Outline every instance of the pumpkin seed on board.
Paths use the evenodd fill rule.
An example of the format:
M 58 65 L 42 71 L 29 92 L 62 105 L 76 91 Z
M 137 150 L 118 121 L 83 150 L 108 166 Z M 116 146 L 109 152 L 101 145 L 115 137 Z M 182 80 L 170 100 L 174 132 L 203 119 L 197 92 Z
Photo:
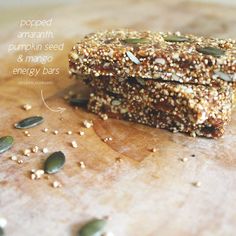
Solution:
M 128 51 L 126 53 L 130 60 L 136 64 L 140 64 L 140 61 L 139 60 L 132 52 Z
M 165 36 L 164 39 L 165 41 L 170 42 L 187 42 L 191 40 L 183 36 L 171 35 L 167 35 L 169 36 Z
M 0 140 L 0 154 L 3 153 L 12 147 L 14 140 L 12 136 L 3 136 L 5 137 L 1 137 Z
M 146 43 L 150 43 L 150 40 L 149 40 L 145 38 L 127 38 L 121 41 L 128 44 L 140 44 L 138 43 L 142 44 Z
M 69 101 L 72 106 L 83 106 L 87 105 L 88 101 L 88 99 L 84 98 L 70 98 L 70 100 Z
M 115 100 L 117 99 L 113 100 L 112 100 L 111 104 L 114 106 L 118 106 L 121 105 L 121 101 L 119 100 Z
M 47 159 L 44 164 L 44 171 L 49 174 L 53 174 L 58 172 L 64 166 L 65 162 L 65 156 L 63 152 L 59 151 L 51 154 Z
M 0 227 L 0 236 L 4 236 L 4 231 L 2 227 Z
M 233 78 L 229 77 L 231 76 L 223 72 L 219 71 L 215 71 L 214 74 L 216 76 L 223 80 L 228 82 L 232 82 L 233 80 Z
M 82 227 L 79 231 L 78 236 L 100 236 L 103 232 L 103 230 L 107 222 L 105 219 L 93 219 L 88 222 L 83 226 Z
M 43 117 L 39 116 L 31 116 L 33 117 L 29 117 L 22 120 L 15 124 L 15 128 L 20 129 L 24 129 L 31 128 L 37 126 L 42 123 L 43 123 L 44 120 Z
M 225 54 L 225 51 L 219 48 L 213 47 L 198 47 L 200 48 L 195 49 L 199 52 L 203 54 L 215 56 L 213 57 L 219 57 Z

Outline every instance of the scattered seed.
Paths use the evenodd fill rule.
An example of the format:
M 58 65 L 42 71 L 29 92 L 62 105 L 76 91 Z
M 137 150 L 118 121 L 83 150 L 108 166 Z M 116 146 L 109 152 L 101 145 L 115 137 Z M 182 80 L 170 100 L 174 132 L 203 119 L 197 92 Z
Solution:
M 199 181 L 195 182 L 192 184 L 196 187 L 201 187 L 202 183 Z
M 227 74 L 220 71 L 215 71 L 214 74 L 217 78 L 218 77 L 227 82 L 232 82 L 233 81 L 231 77 Z
M 48 133 L 48 128 L 44 128 L 42 131 L 46 133 L 47 131 Z
M 53 133 L 53 134 L 57 135 L 59 133 L 58 130 L 54 130 Z
M 18 160 L 17 163 L 19 164 L 23 164 L 24 161 L 22 160 Z
M 106 114 L 101 114 L 101 118 L 104 120 L 107 120 L 108 119 L 108 115 Z
M 151 151 L 155 153 L 156 151 L 157 153 L 157 148 L 152 148 Z
M 15 128 L 20 129 L 24 129 L 31 128 L 37 126 L 42 123 L 43 123 L 44 120 L 43 117 L 39 116 L 33 116 L 22 120 L 15 124 Z
M 183 36 L 173 35 L 167 35 L 169 36 L 165 36 L 164 39 L 165 41 L 170 42 L 186 42 L 191 40 Z
M 83 131 L 79 131 L 79 135 L 82 136 L 86 133 Z
M 73 106 L 77 107 L 86 106 L 88 102 L 88 99 L 86 98 L 70 98 L 69 103 Z
M 32 171 L 31 178 L 32 180 L 39 179 L 43 176 L 45 172 L 43 171 L 45 170 L 40 169 L 38 170 L 32 170 L 31 173 Z
M 89 128 L 93 126 L 93 122 L 91 121 L 85 120 L 83 123 L 86 128 Z
M 81 169 L 85 169 L 86 167 L 84 162 L 82 161 L 80 161 L 79 164 Z
M 146 83 L 144 79 L 142 78 L 136 77 L 137 82 L 141 85 L 144 86 L 146 85 Z
M 18 159 L 16 155 L 13 155 L 9 158 L 13 161 L 17 161 Z
M 140 64 L 140 61 L 139 60 L 132 52 L 128 51 L 126 53 L 129 59 L 136 64 Z
M 46 154 L 47 152 L 48 154 L 48 148 L 43 148 L 42 152 Z
M 11 148 L 13 145 L 14 140 L 12 136 L 4 136 L 0 138 L 0 154 L 3 153 Z
M 57 152 L 55 152 L 50 155 L 45 162 L 44 167 L 44 171 L 49 174 L 53 174 L 58 172 L 61 168 L 62 169 L 65 163 L 65 156 L 63 152 L 59 151 Z
M 24 156 L 30 156 L 31 150 L 29 149 L 24 149 L 23 152 Z
M 196 50 L 201 53 L 203 54 L 215 56 L 213 57 L 219 57 L 225 54 L 225 51 L 219 48 L 211 47 L 204 47 L 202 48 L 197 48 Z
M 102 232 L 107 222 L 105 219 L 94 219 L 92 220 L 91 220 L 83 226 L 82 227 L 79 231 L 78 234 L 78 236 L 95 236 L 101 234 L 102 234 Z
M 38 146 L 34 146 L 32 149 L 33 154 L 34 153 L 37 153 L 39 149 L 39 147 Z
M 139 44 L 140 43 L 141 44 L 150 43 L 150 40 L 149 40 L 145 38 L 128 38 L 121 41 L 128 44 Z
M 112 141 L 112 137 L 107 137 L 102 140 L 105 142 Z
M 62 187 L 62 184 L 58 181 L 54 181 L 52 184 L 53 188 L 58 188 Z
M 73 148 L 77 148 L 78 146 L 77 142 L 74 140 L 71 142 Z
M 183 162 L 187 162 L 188 160 L 188 158 L 186 157 L 179 159 Z
M 67 131 L 67 134 L 70 135 L 72 134 L 72 131 Z
M 30 133 L 26 130 L 27 131 L 23 131 L 23 133 L 26 135 Z
M 25 104 L 21 107 L 25 110 L 26 110 L 26 111 L 31 109 L 33 107 L 29 104 Z
M 31 135 L 29 133 L 25 136 L 30 137 Z

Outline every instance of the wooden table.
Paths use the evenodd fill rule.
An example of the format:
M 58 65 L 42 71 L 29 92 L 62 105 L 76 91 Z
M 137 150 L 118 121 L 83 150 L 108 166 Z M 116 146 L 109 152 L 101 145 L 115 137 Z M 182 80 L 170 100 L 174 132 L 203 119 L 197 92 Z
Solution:
M 77 4 L 72 4 L 24 9 L 11 9 L 13 20 L 5 20 L 1 34 L 1 42 L 0 77 L 1 81 L 0 92 L 1 136 L 12 135 L 15 139 L 15 144 L 12 149 L 0 156 L 0 215 L 9 220 L 5 235 L 16 236 L 66 236 L 75 236 L 81 224 L 94 217 L 111 216 L 106 229 L 118 236 L 225 236 L 236 235 L 236 145 L 236 116 L 235 112 L 224 137 L 218 140 L 211 140 L 200 138 L 192 138 L 182 134 L 173 134 L 167 131 L 127 122 L 109 119 L 104 121 L 82 108 L 76 110 L 67 104 L 63 98 L 70 90 L 86 95 L 86 88 L 80 83 L 68 79 L 68 71 L 67 55 L 77 38 L 97 29 L 127 27 L 137 29 L 147 29 L 159 31 L 177 31 L 224 37 L 236 38 L 235 17 L 235 8 L 230 6 L 210 5 L 180 1 L 164 1 L 124 0 L 116 1 L 103 0 L 99 1 L 81 1 Z M 53 18 L 52 28 L 55 33 L 54 41 L 66 43 L 63 51 L 53 52 L 54 60 L 46 66 L 60 68 L 60 75 L 39 76 L 35 79 L 24 76 L 12 76 L 12 69 L 20 65 L 16 61 L 18 53 L 6 53 L 8 44 L 21 41 L 15 37 L 19 29 L 18 23 L 21 18 L 33 17 L 38 18 Z M 27 157 L 22 156 L 22 150 L 33 147 L 35 144 L 41 148 L 47 147 L 50 152 L 62 150 L 66 155 L 66 164 L 63 170 L 54 175 L 46 175 L 38 180 L 30 180 L 30 169 L 41 169 L 47 155 L 40 151 Z M 45 118 L 44 124 L 29 130 L 31 137 L 25 136 L 22 131 L 14 129 L 13 124 L 23 118 L 39 114 Z M 49 110 L 44 104 L 41 97 L 41 89 L 48 106 L 52 109 L 59 107 L 67 108 L 61 117 L 59 113 Z M 83 128 L 82 121 L 92 119 L 95 125 L 89 129 Z M 19 164 L 9 158 L 12 154 L 23 160 L 23 164 Z M 32 104 L 33 109 L 26 111 L 20 107 L 26 103 Z M 57 189 L 51 186 L 55 180 L 62 182 L 62 187 Z M 114 139 L 106 144 L 101 140 L 109 135 Z M 76 140 L 79 148 L 71 148 L 71 140 Z M 198 180 L 203 184 L 198 188 L 192 184 Z M 79 161 L 85 162 L 86 168 L 81 170 Z M 85 131 L 85 136 L 79 136 L 78 131 Z M 52 130 L 59 130 L 58 136 L 53 134 Z M 42 132 L 43 127 L 50 130 L 46 133 Z M 154 153 L 149 150 L 154 147 L 158 150 Z M 69 130 L 73 131 L 71 135 L 65 134 Z M 180 160 L 185 157 L 189 159 L 185 162 Z M 44 66 L 39 64 L 37 69 Z M 26 67 L 32 66 L 26 63 Z

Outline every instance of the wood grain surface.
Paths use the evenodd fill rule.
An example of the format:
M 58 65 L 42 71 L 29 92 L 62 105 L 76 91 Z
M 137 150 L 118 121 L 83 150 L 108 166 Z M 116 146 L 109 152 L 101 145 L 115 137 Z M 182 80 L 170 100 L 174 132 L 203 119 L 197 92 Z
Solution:
M 147 29 L 159 31 L 178 31 L 206 35 L 236 38 L 235 7 L 197 3 L 186 1 L 162 1 L 126 0 L 114 1 L 102 0 L 100 1 L 79 1 L 79 3 L 38 8 L 31 8 L 26 11 L 13 9 L 8 13 L 15 12 L 13 21 L 6 20 L 1 33 L 0 86 L 0 126 L 1 136 L 12 135 L 15 139 L 15 144 L 11 150 L 0 155 L 0 215 L 8 220 L 6 236 L 76 236 L 80 226 L 90 218 L 110 216 L 106 231 L 111 231 L 117 236 L 235 236 L 236 227 L 236 113 L 233 114 L 232 119 L 224 137 L 218 140 L 212 140 L 201 138 L 192 138 L 182 134 L 173 134 L 167 131 L 148 127 L 134 123 L 109 119 L 105 121 L 81 108 L 75 110 L 62 98 L 71 90 L 83 96 L 87 95 L 87 87 L 68 78 L 67 54 L 77 39 L 87 33 L 101 29 L 126 27 L 136 29 Z M 31 17 L 33 12 L 35 18 L 53 18 L 52 28 L 55 33 L 54 42 L 65 42 L 64 52 L 54 52 L 54 61 L 46 65 L 60 68 L 60 75 L 40 76 L 34 79 L 24 76 L 12 76 L 12 69 L 19 65 L 16 61 L 18 53 L 7 53 L 7 47 L 12 42 L 18 42 L 15 35 L 19 30 L 19 19 Z M 66 163 L 62 171 L 54 175 L 46 175 L 40 180 L 30 180 L 30 169 L 41 169 L 47 155 L 40 151 L 27 157 L 22 156 L 22 150 L 35 146 L 48 147 L 49 153 L 61 150 L 66 154 Z M 41 115 L 46 119 L 43 124 L 29 130 L 31 137 L 26 137 L 22 131 L 14 128 L 14 123 L 31 115 Z M 46 108 L 41 98 L 41 89 L 50 108 L 65 107 L 66 111 L 61 115 Z M 94 121 L 94 126 L 89 129 L 84 128 L 82 123 L 85 119 Z M 16 155 L 25 162 L 20 165 L 8 158 L 12 155 Z M 62 188 L 54 189 L 51 184 L 56 180 L 62 182 Z M 32 104 L 32 110 L 26 111 L 20 107 L 26 103 Z M 101 140 L 110 135 L 114 140 L 105 143 Z M 78 148 L 71 148 L 71 140 L 77 140 Z M 192 184 L 198 180 L 203 184 L 198 188 Z M 85 162 L 86 168 L 81 170 L 79 161 Z M 78 131 L 85 131 L 85 136 L 79 136 Z M 59 130 L 58 136 L 53 134 L 52 130 Z M 50 130 L 46 133 L 42 132 L 43 127 Z M 187 162 L 180 161 L 185 157 L 189 158 Z M 72 135 L 65 134 L 69 130 L 73 131 Z M 158 150 L 154 153 L 150 151 L 154 147 Z M 38 69 L 44 65 L 37 65 Z

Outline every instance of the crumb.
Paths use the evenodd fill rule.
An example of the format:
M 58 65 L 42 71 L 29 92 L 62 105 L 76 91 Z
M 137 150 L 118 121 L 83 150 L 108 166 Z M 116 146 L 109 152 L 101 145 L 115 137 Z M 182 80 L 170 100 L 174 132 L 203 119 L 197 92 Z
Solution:
M 122 158 L 118 157 L 114 160 L 117 162 L 121 162 L 122 160 Z
M 70 135 L 72 134 L 72 131 L 68 130 L 70 131 L 67 131 L 67 134 Z
M 42 152 L 46 154 L 47 152 L 48 154 L 48 148 L 44 148 L 43 147 Z
M 48 128 L 44 128 L 42 131 L 46 133 L 47 131 L 48 133 Z
M 107 137 L 102 140 L 105 142 L 105 143 L 109 141 L 112 141 L 112 137 Z
M 199 181 L 193 183 L 192 182 L 193 186 L 197 187 L 201 187 L 202 183 Z
M 71 142 L 73 148 L 77 148 L 78 146 L 77 142 L 74 140 Z
M 18 160 L 17 163 L 19 164 L 23 164 L 24 161 L 21 159 L 22 160 Z
M 156 151 L 157 153 L 157 148 L 152 148 L 151 151 L 155 153 Z
M 7 224 L 7 220 L 5 218 L 1 217 L 0 218 L 0 228 L 5 228 Z
M 62 184 L 58 181 L 54 181 L 52 184 L 53 188 L 58 188 L 62 187 Z
M 25 149 L 23 152 L 24 156 L 28 156 L 29 158 L 31 151 L 30 149 Z
M 84 120 L 84 122 L 83 123 L 86 128 L 89 128 L 93 126 L 93 122 L 92 121 Z
M 10 158 L 11 160 L 15 161 L 19 160 L 18 159 L 16 155 L 12 155 Z
M 82 161 L 80 161 L 79 164 L 81 169 L 85 169 L 86 167 L 84 162 Z
M 197 155 L 193 154 L 190 156 L 194 157 Z
M 34 153 L 37 153 L 39 149 L 39 147 L 38 146 L 34 146 L 32 149 L 33 154 Z
M 43 176 L 45 172 L 43 171 L 45 170 L 40 169 L 38 170 L 31 170 L 32 174 L 31 172 L 31 178 L 32 180 L 39 179 Z
M 183 162 L 187 162 L 188 160 L 188 158 L 186 157 L 179 159 Z
M 79 131 L 79 135 L 82 136 L 86 133 L 83 131 Z
M 25 104 L 21 107 L 25 110 L 26 110 L 26 111 L 31 109 L 33 107 L 29 104 Z
M 101 117 L 103 120 L 107 120 L 108 119 L 108 115 L 106 114 L 102 114 Z
M 58 130 L 54 130 L 53 133 L 53 134 L 57 135 L 59 133 Z
M 113 232 L 106 232 L 101 235 L 103 236 L 114 236 Z

